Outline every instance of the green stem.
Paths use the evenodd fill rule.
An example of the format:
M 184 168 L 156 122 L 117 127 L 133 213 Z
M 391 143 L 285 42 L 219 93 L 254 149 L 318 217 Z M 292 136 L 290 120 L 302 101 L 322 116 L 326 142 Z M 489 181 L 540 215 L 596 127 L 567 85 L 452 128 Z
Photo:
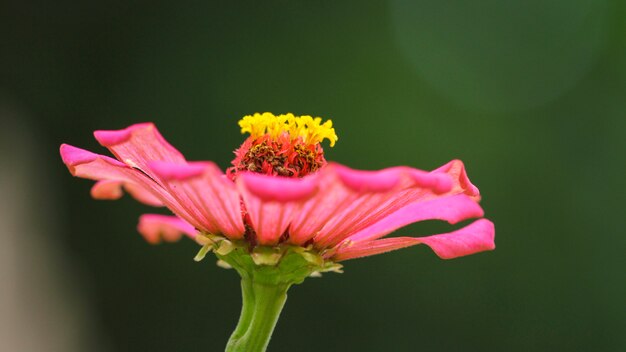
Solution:
M 243 277 L 241 281 L 243 306 L 238 324 L 227 345 L 225 352 L 265 352 L 273 331 L 283 307 L 287 298 L 287 291 L 290 285 L 282 283 L 269 283 L 256 281 L 249 277 Z

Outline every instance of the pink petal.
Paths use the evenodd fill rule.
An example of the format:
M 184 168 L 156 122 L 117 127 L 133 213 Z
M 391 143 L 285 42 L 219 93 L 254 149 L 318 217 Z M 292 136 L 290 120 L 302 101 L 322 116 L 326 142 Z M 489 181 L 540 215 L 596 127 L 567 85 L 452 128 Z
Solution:
M 186 163 L 185 159 L 182 154 L 166 141 L 159 132 L 153 123 L 141 123 L 133 125 L 121 130 L 107 130 L 95 131 L 94 135 L 100 144 L 106 147 L 121 161 L 130 166 L 141 170 L 152 177 L 154 176 L 148 166 L 151 161 L 164 161 L 174 163 Z
M 484 213 L 480 205 L 469 197 L 463 194 L 431 199 L 425 201 L 410 203 L 390 215 L 352 235 L 348 239 L 352 241 L 362 241 L 380 238 L 400 228 L 413 223 L 426 220 L 442 220 L 453 224 L 467 219 L 483 217 Z
M 122 188 L 123 182 L 119 181 L 107 180 L 103 180 L 95 183 L 92 187 L 90 192 L 91 196 L 95 199 L 108 200 L 116 200 L 122 197 L 123 193 Z
M 449 259 L 495 249 L 494 236 L 495 238 L 495 229 L 493 223 L 486 219 L 479 219 L 471 224 L 454 232 L 418 238 L 404 237 L 389 238 L 370 241 L 356 242 L 346 242 L 345 246 L 339 247 L 333 256 L 333 260 L 340 261 L 379 254 L 423 243 L 430 247 L 441 259 Z
M 199 226 L 188 212 L 160 185 L 151 178 L 127 165 L 109 157 L 97 154 L 75 147 L 69 145 L 63 144 L 60 149 L 61 155 L 71 174 L 75 176 L 99 181 L 106 180 L 118 182 L 122 182 L 129 193 L 144 202 L 151 205 L 157 205 L 164 204 L 176 214 L 183 218 L 194 226 Z
M 422 188 L 430 189 L 436 194 L 443 194 L 451 191 L 453 186 L 453 182 L 451 178 L 447 175 L 443 175 L 438 173 L 428 172 L 416 169 L 408 168 L 407 169 L 416 185 Z
M 209 162 L 197 162 L 181 164 L 168 162 L 154 161 L 149 163 L 150 170 L 156 174 L 160 178 L 167 180 L 172 180 L 183 181 L 190 178 L 195 178 L 200 176 L 205 173 L 210 164 Z
M 421 238 L 421 242 L 429 246 L 441 259 L 449 259 L 495 249 L 495 227 L 493 223 L 486 219 L 480 219 L 461 229 L 447 234 L 435 235 Z
M 355 170 L 339 164 L 334 164 L 334 170 L 342 183 L 349 188 L 358 193 L 381 192 L 386 192 L 391 190 L 397 186 L 401 180 L 401 176 L 397 171 L 399 169 L 393 168 L 373 171 L 365 170 Z
M 337 175 L 333 170 L 334 165 L 330 164 L 315 175 L 318 180 L 319 186 L 319 191 L 310 199 L 303 204 L 299 205 L 289 228 L 290 242 L 297 245 L 302 245 L 318 234 L 319 230 L 334 216 L 358 198 L 358 193 L 352 191 L 348 188 L 344 186 Z
M 161 201 L 150 192 L 146 190 L 142 187 L 132 183 L 120 181 L 108 180 L 103 180 L 95 183 L 91 190 L 91 195 L 94 199 L 107 200 L 116 200 L 122 197 L 123 193 L 123 188 L 134 198 L 142 203 L 152 206 L 159 207 L 164 205 Z
M 237 179 L 237 186 L 243 198 L 246 210 L 250 217 L 251 224 L 256 233 L 257 241 L 263 245 L 271 245 L 276 244 L 287 229 L 298 207 L 317 192 L 318 184 L 318 178 L 316 174 L 302 178 L 289 178 L 250 173 L 241 173 Z
M 144 237 L 146 241 L 152 244 L 160 243 L 162 239 L 167 242 L 174 242 L 179 240 L 183 233 L 194 239 L 198 231 L 191 225 L 183 220 L 175 216 L 171 216 L 152 214 L 145 214 L 140 217 L 137 229 L 140 234 Z
M 60 148 L 60 153 L 63 160 L 72 175 L 79 177 L 97 180 L 109 179 L 120 180 L 132 180 L 128 175 L 128 171 L 131 170 L 128 166 L 112 158 L 105 156 L 96 154 L 67 144 L 62 144 Z
M 182 164 L 158 161 L 149 163 L 148 168 L 161 182 L 167 193 L 177 201 L 193 221 L 183 216 L 182 217 L 196 227 L 204 231 L 217 234 L 223 234 L 233 239 L 241 238 L 245 230 L 242 220 L 240 198 L 234 183 L 227 179 L 217 166 L 210 162 L 197 162 Z
M 114 159 L 64 144 L 61 148 L 61 154 L 71 173 L 76 176 L 97 180 L 106 180 L 122 182 L 129 193 L 143 201 L 157 203 L 154 198 L 158 199 L 177 215 L 195 227 L 204 231 L 215 233 L 222 233 L 232 238 L 240 238 L 245 230 L 241 217 L 240 200 L 233 183 L 227 179 L 216 166 L 210 163 L 198 163 L 182 164 L 163 162 L 153 162 L 154 170 L 150 168 L 146 171 L 140 171 Z M 154 177 L 145 175 L 153 173 Z M 151 199 L 148 194 L 153 195 Z
M 305 198 L 308 198 L 317 191 L 317 182 L 315 177 L 295 178 L 291 178 L 275 176 L 271 176 L 255 173 L 246 172 L 242 174 L 243 180 L 240 182 L 244 188 L 256 197 L 264 201 L 270 202 L 274 201 L 279 202 L 288 202 L 299 201 Z
M 156 207 L 161 207 L 166 205 L 163 202 L 151 192 L 146 190 L 145 188 L 137 184 L 133 183 L 124 183 L 124 188 L 128 194 L 129 194 L 134 198 L 140 202 L 144 204 Z
M 459 160 L 453 160 L 448 163 L 433 171 L 434 174 L 447 174 L 452 178 L 453 182 L 452 188 L 449 192 L 449 194 L 457 194 L 462 193 L 467 195 L 477 201 L 480 200 L 480 193 L 478 188 L 472 184 L 467 175 L 463 162 Z
M 428 189 L 437 194 L 445 193 L 450 191 L 453 185 L 450 178 L 439 173 L 434 173 L 408 167 L 401 166 L 378 170 L 355 170 L 341 164 L 333 163 L 334 170 L 343 184 L 355 191 L 360 193 L 375 192 L 377 193 L 390 191 L 397 187 L 399 184 L 408 182 L 412 187 L 418 187 Z
M 312 238 L 319 249 L 332 247 L 347 237 L 376 222 L 411 202 L 434 197 L 451 189 L 452 183 L 448 175 L 443 173 L 431 173 L 407 167 L 396 167 L 375 171 L 354 170 L 340 164 L 330 164 L 320 172 L 320 192 L 301 207 L 290 228 L 291 242 L 301 245 Z

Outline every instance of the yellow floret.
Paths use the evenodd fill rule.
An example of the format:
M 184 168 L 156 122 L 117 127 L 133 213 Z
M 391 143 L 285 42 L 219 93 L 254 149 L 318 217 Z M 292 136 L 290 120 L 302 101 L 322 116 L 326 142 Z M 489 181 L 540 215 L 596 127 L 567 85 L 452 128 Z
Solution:
M 324 139 L 328 139 L 332 148 L 338 138 L 332 125 L 332 121 L 328 120 L 322 124 L 322 120 L 319 116 L 314 118 L 308 115 L 300 116 L 295 116 L 290 113 L 276 116 L 267 112 L 262 114 L 257 113 L 243 117 L 239 122 L 241 129 L 241 133 L 249 133 L 252 137 L 257 138 L 269 134 L 272 138 L 276 138 L 286 131 L 293 139 L 301 136 L 305 144 L 311 144 L 321 143 Z

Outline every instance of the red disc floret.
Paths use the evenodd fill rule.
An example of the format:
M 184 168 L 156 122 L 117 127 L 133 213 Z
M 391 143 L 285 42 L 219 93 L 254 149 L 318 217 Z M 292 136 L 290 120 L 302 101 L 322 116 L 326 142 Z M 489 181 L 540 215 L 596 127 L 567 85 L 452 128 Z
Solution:
M 269 175 L 291 177 L 303 177 L 317 171 L 326 164 L 323 149 L 319 143 L 311 144 L 304 143 L 301 137 L 294 139 L 287 133 L 283 133 L 277 138 L 272 138 L 269 134 L 258 138 L 249 137 L 243 143 L 235 152 L 236 157 L 232 162 L 233 166 L 227 169 L 227 175 L 231 180 L 235 180 L 239 172 L 246 171 L 265 174 Z

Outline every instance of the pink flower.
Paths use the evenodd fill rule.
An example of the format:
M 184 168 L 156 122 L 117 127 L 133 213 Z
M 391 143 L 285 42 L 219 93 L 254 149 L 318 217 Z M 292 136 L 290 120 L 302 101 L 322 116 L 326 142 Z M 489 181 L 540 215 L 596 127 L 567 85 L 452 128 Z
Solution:
M 418 244 L 426 244 L 441 258 L 448 259 L 494 249 L 494 224 L 483 217 L 483 211 L 479 204 L 479 190 L 469 181 L 462 161 L 454 160 L 431 172 L 401 166 L 375 171 L 356 170 L 340 164 L 326 162 L 320 142 L 328 138 L 332 146 L 337 139 L 330 121 L 321 125 L 319 118 L 264 114 L 244 117 L 240 122 L 243 131 L 252 134 L 237 151 L 233 166 L 225 173 L 212 162 L 190 162 L 164 139 L 152 123 L 136 124 L 121 130 L 94 132 L 95 138 L 114 155 L 116 159 L 64 144 L 60 148 L 62 158 L 72 175 L 97 181 L 90 192 L 95 199 L 119 199 L 124 190 L 139 201 L 151 206 L 166 206 L 174 216 L 147 214 L 140 218 L 138 229 L 148 242 L 176 241 L 184 234 L 203 244 L 216 238 L 247 245 L 251 250 L 257 247 L 298 246 L 314 252 L 324 260 L 335 262 L 382 253 Z M 424 237 L 399 237 L 383 238 L 397 229 L 415 222 L 434 219 L 453 223 L 476 218 L 474 222 L 456 231 Z

